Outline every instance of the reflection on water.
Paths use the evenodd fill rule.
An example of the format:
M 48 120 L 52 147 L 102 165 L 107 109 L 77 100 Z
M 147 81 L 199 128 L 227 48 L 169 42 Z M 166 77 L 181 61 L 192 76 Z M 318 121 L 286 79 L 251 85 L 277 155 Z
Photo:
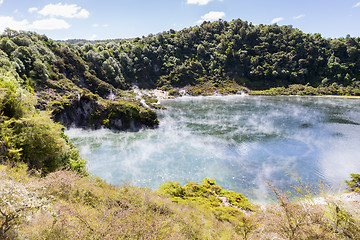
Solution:
M 71 129 L 66 132 L 80 151 L 82 157 L 89 161 L 89 171 L 111 183 L 119 185 L 127 181 L 138 186 L 156 188 L 162 183 L 169 180 L 184 183 L 188 181 L 200 181 L 206 177 L 215 179 L 222 187 L 244 193 L 250 199 L 264 201 L 270 192 L 265 183 L 265 179 L 282 189 L 289 189 L 295 180 L 287 175 L 291 172 L 298 173 L 302 181 L 311 185 L 317 185 L 320 180 L 335 187 L 349 177 L 350 173 L 360 172 L 360 99 L 299 97 L 274 97 L 229 96 L 225 97 L 186 97 L 161 102 L 169 109 L 159 111 L 160 123 L 159 129 L 150 129 L 137 132 L 123 132 L 115 133 L 108 130 L 89 131 L 77 129 Z

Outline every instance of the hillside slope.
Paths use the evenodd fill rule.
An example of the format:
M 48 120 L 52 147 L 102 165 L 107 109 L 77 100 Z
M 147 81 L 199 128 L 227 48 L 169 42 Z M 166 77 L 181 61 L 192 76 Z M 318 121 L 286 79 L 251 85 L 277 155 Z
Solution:
M 55 119 L 66 125 L 74 124 L 95 128 L 103 126 L 119 129 L 146 127 L 153 127 L 157 125 L 156 113 L 143 106 L 131 90 L 134 85 L 147 89 L 158 88 L 166 90 L 185 87 L 190 94 L 211 94 L 215 91 L 226 94 L 238 92 L 245 87 L 254 90 L 259 90 L 298 84 L 314 87 L 330 88 L 322 93 L 359 95 L 360 81 L 360 38 L 323 39 L 319 34 L 307 34 L 290 26 L 264 25 L 255 26 L 239 19 L 230 22 L 223 21 L 205 22 L 201 25 L 177 31 L 171 30 L 146 37 L 123 40 L 114 40 L 91 42 L 82 41 L 70 43 L 53 41 L 42 35 L 30 32 L 18 32 L 7 29 L 0 37 L 0 68 L 12 67 L 25 84 L 33 88 L 38 98 L 38 108 L 42 109 L 57 110 Z M 69 118 L 69 112 L 77 114 L 76 119 L 84 119 L 78 122 Z M 343 87 L 348 87 L 342 91 L 336 91 Z M 122 122 L 115 122 L 120 118 Z
M 70 171 L 57 171 L 49 174 L 44 178 L 39 178 L 26 172 L 26 166 L 20 164 L 13 167 L 0 165 L 0 239 L 119 239 L 266 239 L 360 239 L 360 206 L 355 195 L 353 201 L 325 194 L 320 203 L 317 198 L 305 197 L 289 201 L 287 196 L 272 186 L 279 202 L 260 207 L 250 203 L 244 196 L 231 191 L 227 191 L 216 185 L 214 180 L 205 179 L 200 183 L 189 182 L 184 186 L 170 182 L 165 184 L 157 191 L 133 187 L 127 184 L 117 187 L 107 184 L 97 178 L 81 176 Z M 309 189 L 299 187 L 300 195 L 308 194 Z
M 79 57 L 74 49 L 70 50 L 67 45 L 62 45 L 51 40 L 44 36 L 29 32 L 19 32 L 8 30 L 0 37 L 0 69 L 5 73 L 11 71 L 19 80 L 24 88 L 28 88 L 32 92 L 36 94 L 37 98 L 36 108 L 43 110 L 48 110 L 52 112 L 54 119 L 67 126 L 72 125 L 82 127 L 98 128 L 102 126 L 121 130 L 124 129 L 146 127 L 155 127 L 158 123 L 156 112 L 142 105 L 135 97 L 133 93 L 122 92 L 114 86 L 98 78 L 89 67 L 84 60 Z

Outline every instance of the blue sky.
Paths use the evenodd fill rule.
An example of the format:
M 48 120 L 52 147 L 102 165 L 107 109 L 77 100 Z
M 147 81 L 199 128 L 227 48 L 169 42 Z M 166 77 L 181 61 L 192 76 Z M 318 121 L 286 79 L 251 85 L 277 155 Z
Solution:
M 239 18 L 245 21 L 251 22 L 256 25 L 263 24 L 293 25 L 306 33 L 319 33 L 323 36 L 333 38 L 344 37 L 348 34 L 355 37 L 360 37 L 360 0 L 295 0 L 252 0 L 156 0 L 152 1 L 136 0 L 52 0 L 48 1 L 42 0 L 0 0 L 0 33 L 7 27 L 17 30 L 29 30 L 44 34 L 55 40 L 61 40 L 73 38 L 90 39 L 106 39 L 140 37 L 172 29 L 178 30 L 188 27 L 198 25 L 204 20 L 216 20 L 220 18 L 228 21 Z

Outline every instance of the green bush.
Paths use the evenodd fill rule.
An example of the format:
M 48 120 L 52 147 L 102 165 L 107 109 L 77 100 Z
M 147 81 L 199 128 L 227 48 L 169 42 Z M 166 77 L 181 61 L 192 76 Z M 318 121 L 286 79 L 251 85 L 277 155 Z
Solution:
M 86 163 L 80 157 L 77 149 L 72 145 L 63 132 L 63 126 L 53 121 L 48 113 L 35 110 L 35 96 L 23 87 L 15 77 L 9 73 L 0 75 L 0 112 L 2 117 L 0 123 L 0 138 L 4 152 L 3 160 L 7 160 L 11 162 L 26 162 L 30 168 L 41 170 L 46 173 L 56 170 L 58 168 L 65 167 L 82 173 L 86 173 Z
M 180 96 L 180 95 L 179 91 L 174 89 L 170 89 L 168 93 L 169 93 L 170 96 L 176 96 L 174 97 Z
M 182 186 L 181 187 L 179 182 L 173 182 L 169 181 L 169 182 L 162 184 L 159 188 L 159 192 L 164 193 L 171 196 L 172 197 L 184 197 L 185 193 L 185 191 L 183 187 Z
M 21 87 L 21 86 L 17 79 L 9 73 L 5 74 L 0 74 L 0 113 L 4 116 L 10 118 L 20 118 L 28 114 L 28 115 L 35 111 L 34 106 L 36 102 L 35 96 L 33 95 L 27 90 Z
M 18 152 L 17 158 L 20 157 L 21 161 L 27 162 L 30 168 L 40 169 L 47 173 L 55 170 L 61 167 L 67 167 L 74 168 L 79 171 L 84 171 L 85 164 L 83 164 L 74 147 L 70 145 L 64 137 L 63 130 L 63 126 L 50 119 L 49 115 L 45 113 L 40 114 L 32 117 L 8 120 L 1 124 L 1 138 L 4 139 L 9 151 Z M 14 160 L 19 160 L 19 159 L 11 159 Z
M 349 190 L 352 191 L 359 192 L 360 194 L 360 174 L 351 174 L 351 180 L 347 181 L 346 182 Z
M 161 193 L 171 197 L 174 202 L 186 204 L 193 204 L 199 205 L 212 212 L 217 219 L 221 221 L 228 221 L 234 224 L 238 224 L 239 220 L 238 218 L 243 214 L 243 211 L 253 211 L 254 207 L 242 194 L 222 189 L 220 186 L 216 185 L 215 180 L 206 178 L 200 183 L 194 182 L 189 182 L 182 187 L 178 182 L 168 182 L 161 185 L 158 191 Z

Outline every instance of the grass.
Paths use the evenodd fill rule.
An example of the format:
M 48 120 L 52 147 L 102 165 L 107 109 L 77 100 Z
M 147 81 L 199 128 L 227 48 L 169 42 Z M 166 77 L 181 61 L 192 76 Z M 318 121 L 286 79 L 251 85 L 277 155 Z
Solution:
M 99 178 L 79 175 L 71 171 L 61 170 L 48 174 L 45 178 L 36 172 L 29 172 L 24 164 L 11 165 L 0 165 L 0 239 L 166 239 L 360 239 L 360 208 L 359 203 L 345 202 L 323 192 L 324 204 L 318 204 L 313 197 L 308 197 L 307 190 L 301 186 L 297 188 L 301 194 L 289 201 L 289 196 L 270 184 L 269 185 L 277 198 L 278 202 L 265 206 L 257 206 L 249 202 L 243 195 L 223 189 L 210 179 L 206 179 L 201 183 L 188 183 L 184 186 L 174 183 L 166 183 L 157 191 L 136 187 L 126 184 L 118 187 L 106 183 Z M 225 204 L 224 197 L 228 198 L 228 204 Z

